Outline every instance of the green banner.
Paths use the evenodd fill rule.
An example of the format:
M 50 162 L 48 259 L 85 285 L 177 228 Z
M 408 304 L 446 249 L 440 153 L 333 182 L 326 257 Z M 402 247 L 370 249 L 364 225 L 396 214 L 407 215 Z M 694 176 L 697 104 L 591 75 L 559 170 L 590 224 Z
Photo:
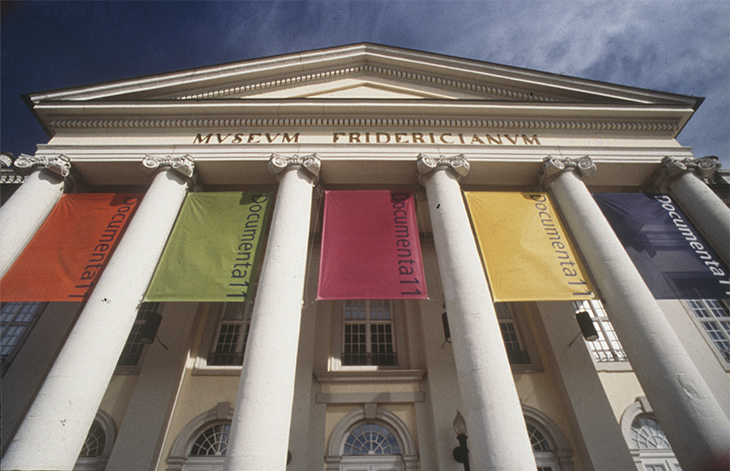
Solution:
M 169 239 L 145 297 L 146 302 L 174 301 L 215 302 L 247 301 L 252 293 L 252 275 L 255 271 L 261 236 L 265 228 L 271 193 L 212 192 L 208 193 L 193 193 L 188 195 Z

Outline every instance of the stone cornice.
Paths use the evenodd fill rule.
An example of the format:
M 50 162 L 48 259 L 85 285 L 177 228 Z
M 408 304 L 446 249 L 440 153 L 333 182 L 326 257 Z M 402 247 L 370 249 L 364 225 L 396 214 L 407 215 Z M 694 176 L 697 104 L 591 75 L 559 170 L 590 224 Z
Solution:
M 492 86 L 455 78 L 445 77 L 369 64 L 362 64 L 354 66 L 339 68 L 305 74 L 291 76 L 281 79 L 262 81 L 256 81 L 246 84 L 212 90 L 207 92 L 176 97 L 181 100 L 190 100 L 229 97 L 233 95 L 244 96 L 267 90 L 273 90 L 333 79 L 363 74 L 373 74 L 380 77 L 392 78 L 441 87 L 451 88 L 461 91 L 477 93 L 501 99 L 524 101 L 555 101 L 557 99 L 531 92 L 525 92 L 509 88 Z
M 656 132 L 674 134 L 679 131 L 681 125 L 677 122 L 644 121 L 632 120 L 587 120 L 511 119 L 405 118 L 379 117 L 347 118 L 316 118 L 297 117 L 293 118 L 202 118 L 198 119 L 132 118 L 108 119 L 99 118 L 77 119 L 53 119 L 48 122 L 52 129 L 129 129 L 152 128 L 262 128 L 295 127 L 299 128 L 314 127 L 343 127 L 376 128 L 395 126 L 421 128 L 455 128 L 512 129 L 591 132 L 598 131 L 627 132 Z

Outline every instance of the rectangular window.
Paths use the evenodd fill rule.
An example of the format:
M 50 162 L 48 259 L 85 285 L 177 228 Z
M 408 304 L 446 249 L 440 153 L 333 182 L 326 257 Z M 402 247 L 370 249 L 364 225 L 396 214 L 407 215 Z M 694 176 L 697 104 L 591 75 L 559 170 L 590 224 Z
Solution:
M 397 366 L 397 358 L 395 346 L 394 326 L 391 302 L 387 300 L 346 300 L 344 304 L 342 364 L 346 366 L 368 365 L 383 366 Z
M 212 350 L 208 357 L 207 362 L 207 366 L 242 366 L 244 354 L 250 328 L 250 320 L 252 308 L 252 303 L 225 303 L 220 322 L 216 331 L 216 335 Z
M 530 359 L 527 351 L 522 348 L 516 324 L 507 303 L 495 303 L 494 305 L 498 320 L 504 344 L 509 360 L 511 364 L 519 365 L 530 364 Z
M 594 341 L 586 341 L 597 362 L 618 362 L 627 361 L 627 358 L 611 323 L 601 302 L 597 300 L 573 301 L 575 312 L 585 311 L 589 313 L 598 334 L 598 339 Z
M 685 300 L 684 304 L 689 307 L 695 318 L 702 327 L 706 335 L 717 350 L 726 362 L 730 362 L 730 313 L 728 307 L 727 301 L 711 299 L 697 299 L 693 300 Z
M 38 302 L 9 302 L 7 303 L 2 303 L 0 311 L 0 358 L 4 372 L 22 345 L 44 308 L 46 303 Z
M 143 333 L 143 328 L 147 319 L 150 314 L 156 313 L 159 308 L 160 303 L 144 303 L 140 306 L 136 319 L 125 344 L 124 348 L 117 365 L 119 367 L 134 367 L 138 365 L 146 344 L 142 341 Z

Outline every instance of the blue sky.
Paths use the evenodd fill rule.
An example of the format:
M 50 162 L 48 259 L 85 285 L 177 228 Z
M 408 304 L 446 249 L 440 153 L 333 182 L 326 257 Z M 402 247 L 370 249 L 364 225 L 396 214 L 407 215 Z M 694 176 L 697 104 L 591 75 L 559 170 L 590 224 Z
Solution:
M 683 145 L 692 146 L 695 156 L 718 155 L 726 168 L 730 168 L 730 4 L 727 0 L 611 0 L 584 0 L 384 1 L 143 1 L 69 2 L 1 0 L 1 150 L 15 154 L 34 154 L 37 144 L 48 140 L 19 95 L 125 78 L 365 41 L 527 68 L 614 83 L 707 98 L 678 139 Z

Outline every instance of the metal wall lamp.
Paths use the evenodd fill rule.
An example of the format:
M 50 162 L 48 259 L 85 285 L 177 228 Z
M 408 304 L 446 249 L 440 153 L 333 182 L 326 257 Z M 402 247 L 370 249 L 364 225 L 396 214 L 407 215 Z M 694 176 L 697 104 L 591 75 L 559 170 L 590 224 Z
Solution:
M 162 316 L 156 312 L 151 312 L 146 315 L 144 323 L 141 327 L 139 333 L 139 341 L 144 344 L 150 344 L 154 342 L 158 330 L 162 319 Z
M 467 428 L 465 420 L 458 410 L 457 411 L 456 416 L 453 422 L 453 427 L 456 434 L 459 446 L 455 448 L 452 453 L 454 458 L 458 463 L 462 463 L 465 471 L 470 471 L 469 456 L 469 451 L 467 447 Z
M 585 311 L 581 311 L 576 314 L 576 319 L 579 325 L 582 334 L 585 340 L 590 341 L 594 341 L 598 339 L 598 334 L 589 313 Z

